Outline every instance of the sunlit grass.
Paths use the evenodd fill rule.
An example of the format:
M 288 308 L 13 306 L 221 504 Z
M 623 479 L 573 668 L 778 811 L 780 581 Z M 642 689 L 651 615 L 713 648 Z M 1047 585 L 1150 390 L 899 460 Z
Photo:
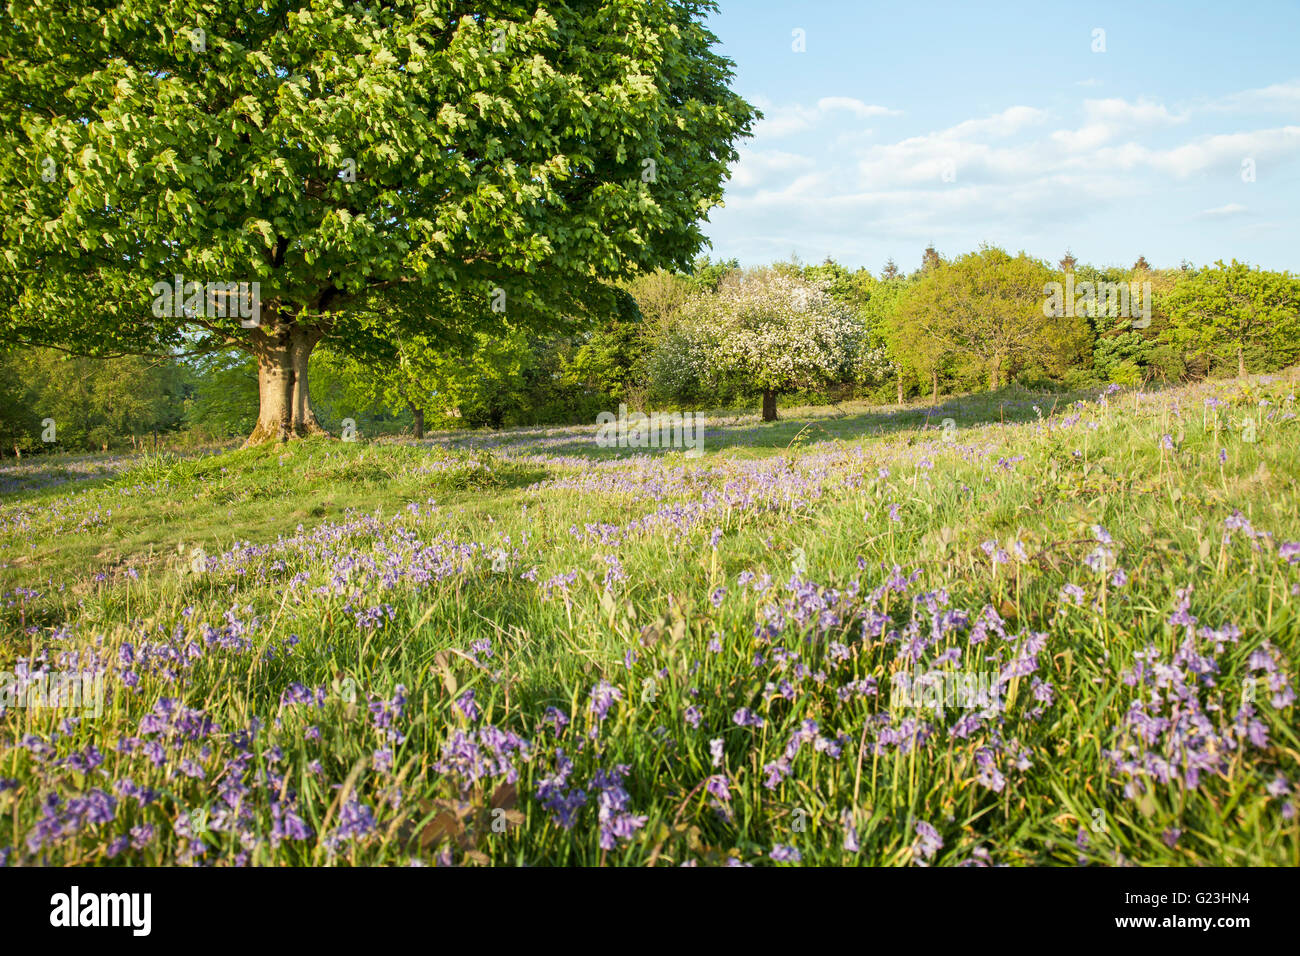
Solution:
M 45 862 L 682 864 L 790 860 L 827 864 L 982 863 L 1300 864 L 1300 834 L 1292 807 L 1299 755 L 1291 690 L 1300 649 L 1297 481 L 1300 459 L 1293 376 L 1148 392 L 1066 397 L 1016 394 L 945 400 L 939 408 L 786 410 L 775 425 L 738 415 L 714 422 L 701 459 L 674 452 L 622 457 L 596 446 L 591 428 L 438 435 L 423 443 L 310 441 L 200 457 L 142 456 L 102 476 L 0 498 L 1 668 L 102 669 L 103 713 L 78 719 L 69 708 L 11 706 L 0 719 L 0 842 L 11 864 Z M 963 707 L 903 701 L 894 675 L 915 672 L 909 645 L 926 669 L 993 679 L 1002 696 L 979 722 Z M 1124 680 L 1144 660 L 1153 677 Z

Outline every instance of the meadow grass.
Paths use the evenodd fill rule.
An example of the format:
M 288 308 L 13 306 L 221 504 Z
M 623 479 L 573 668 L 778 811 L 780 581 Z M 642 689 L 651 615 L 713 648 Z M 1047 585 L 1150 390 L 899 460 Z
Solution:
M 846 864 L 1300 864 L 1294 683 L 1300 651 L 1300 435 L 1293 370 L 1283 375 L 1160 390 L 1065 396 L 1014 392 L 947 399 L 940 407 L 792 409 L 770 425 L 746 415 L 713 416 L 703 457 L 597 448 L 594 427 L 437 434 L 424 441 L 309 441 L 196 456 L 150 455 L 38 477 L 29 461 L 0 502 L 0 669 L 10 673 L 0 728 L 0 860 L 20 864 Z M 65 674 L 88 675 L 103 703 L 57 699 L 50 689 Z

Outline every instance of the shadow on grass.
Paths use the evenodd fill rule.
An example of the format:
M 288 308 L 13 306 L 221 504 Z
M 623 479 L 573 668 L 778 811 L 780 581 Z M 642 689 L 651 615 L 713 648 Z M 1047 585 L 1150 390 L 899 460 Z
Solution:
M 799 440 L 804 444 L 831 441 L 854 441 L 944 428 L 946 419 L 956 431 L 997 423 L 1025 423 L 1058 412 L 1079 400 L 1096 400 L 1101 389 L 1070 392 L 1040 392 L 1013 385 L 998 391 L 949 396 L 939 403 L 914 403 L 903 406 L 810 406 L 782 409 L 776 422 L 761 422 L 752 409 L 712 410 L 698 412 L 705 420 L 703 435 L 705 454 L 742 450 L 784 450 Z M 594 425 L 519 429 L 502 432 L 466 434 L 448 433 L 433 440 L 439 446 L 455 448 L 478 448 L 600 460 L 662 454 L 679 449 L 597 447 Z

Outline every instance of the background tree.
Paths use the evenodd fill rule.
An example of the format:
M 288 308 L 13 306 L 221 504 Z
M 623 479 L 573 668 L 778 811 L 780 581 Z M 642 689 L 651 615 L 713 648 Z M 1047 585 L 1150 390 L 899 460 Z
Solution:
M 131 356 L 110 361 L 69 355 L 54 349 L 28 349 L 8 352 L 0 363 L 0 427 L 8 449 L 90 450 L 105 451 L 112 447 L 145 447 L 158 434 L 170 432 L 179 426 L 185 410 L 186 388 L 184 371 L 173 361 Z M 43 441 L 46 420 L 53 420 L 55 442 Z
M 445 311 L 463 315 L 468 300 L 482 328 L 496 327 L 506 309 L 514 326 L 551 327 L 610 306 L 607 282 L 666 264 L 686 267 L 703 242 L 698 220 L 720 199 L 726 168 L 756 114 L 728 88 L 732 69 L 702 21 L 714 5 L 690 0 L 554 5 L 488 0 L 469 12 L 444 13 L 418 0 L 370 6 L 288 1 L 252 6 L 225 0 L 191 8 L 157 0 L 111 7 L 75 0 L 61 5 L 10 6 L 0 19 L 0 287 L 0 333 L 25 344 L 51 344 L 99 355 L 168 351 L 186 342 L 198 349 L 239 348 L 257 359 L 260 413 L 250 443 L 319 431 L 310 400 L 308 357 L 322 340 L 379 342 L 413 330 L 439 340 Z M 261 323 L 251 329 L 195 298 L 186 315 L 154 311 L 153 284 L 180 275 L 188 282 L 259 282 Z
M 225 439 L 238 435 L 247 435 L 256 424 L 258 405 L 258 380 L 256 360 L 246 352 L 231 349 L 196 356 L 186 362 L 193 385 L 193 397 L 186 410 L 186 421 L 189 426 L 215 438 Z
M 999 248 L 987 246 L 936 267 L 921 276 L 909 297 L 899 308 L 894 335 L 914 368 L 932 370 L 946 357 L 981 371 L 990 390 L 997 390 L 1019 370 L 1032 362 L 1060 375 L 1089 345 L 1087 321 L 1077 317 L 1044 317 L 1045 285 L 1057 276 L 1046 264 L 1022 253 L 1014 257 Z
M 897 401 L 903 403 L 905 381 L 930 384 L 932 401 L 938 402 L 940 376 L 950 368 L 957 351 L 957 344 L 948 314 L 950 304 L 942 298 L 950 292 L 950 284 L 942 281 L 941 275 L 947 267 L 942 265 L 933 268 L 908 288 L 898 290 L 885 317 L 884 335 L 896 375 Z
M 739 260 L 735 259 L 713 261 L 708 255 L 697 257 L 684 277 L 689 291 L 707 291 L 716 292 L 725 278 L 740 270 Z
M 681 274 L 661 268 L 624 283 L 622 287 L 632 298 L 641 317 L 642 327 L 650 338 L 655 339 L 670 327 L 693 288 L 691 281 Z
M 730 380 L 742 382 L 762 393 L 762 420 L 775 421 L 777 395 L 796 388 L 850 380 L 862 330 L 861 323 L 849 308 L 829 294 L 827 281 L 806 280 L 790 266 L 747 271 L 729 276 L 716 294 L 696 293 L 685 303 L 674 359 L 694 365 L 697 375 L 706 381 Z
M 921 273 L 927 273 L 941 266 L 943 262 L 942 258 L 932 244 L 929 244 L 924 251 L 921 266 Z
M 1300 350 L 1300 278 L 1290 273 L 1276 272 L 1251 267 L 1235 260 L 1226 265 L 1220 260 L 1214 266 L 1191 271 L 1168 296 L 1170 319 L 1169 339 L 1222 360 L 1236 359 L 1237 375 L 1246 375 L 1247 364 L 1276 366 L 1294 360 Z
M 19 457 L 39 442 L 42 416 L 37 411 L 37 401 L 28 378 L 21 367 L 19 353 L 0 351 L 0 457 L 10 452 Z

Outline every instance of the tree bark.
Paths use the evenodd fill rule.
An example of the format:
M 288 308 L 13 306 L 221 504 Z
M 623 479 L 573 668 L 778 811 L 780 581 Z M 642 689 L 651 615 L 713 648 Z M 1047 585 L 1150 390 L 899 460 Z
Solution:
M 995 359 L 991 365 L 989 371 L 989 383 L 991 391 L 997 391 L 1001 383 L 1000 376 L 1001 360 Z
M 1240 343 L 1237 348 L 1238 365 L 1239 369 L 1238 373 L 1240 377 L 1244 377 L 1246 373 L 1244 358 L 1244 348 Z
M 314 434 L 328 434 L 320 425 L 311 407 L 308 377 L 308 363 L 311 351 L 322 337 L 321 330 L 277 320 L 272 311 L 269 322 L 254 330 L 251 341 L 258 366 L 259 396 L 259 415 L 257 425 L 244 444 L 244 448 L 272 441 L 281 442 Z M 268 319 L 268 310 L 264 309 L 263 317 Z
M 416 406 L 412 403 L 408 402 L 408 406 L 413 416 L 414 424 L 414 438 L 418 440 L 424 438 L 425 418 L 424 410 Z
M 777 420 L 776 391 L 770 388 L 763 391 L 762 406 L 762 421 L 768 422 Z
M 936 369 L 932 371 L 932 404 L 937 405 L 939 396 L 939 377 Z
M 897 378 L 897 404 L 901 406 L 904 402 L 904 389 L 902 376 L 900 372 Z

